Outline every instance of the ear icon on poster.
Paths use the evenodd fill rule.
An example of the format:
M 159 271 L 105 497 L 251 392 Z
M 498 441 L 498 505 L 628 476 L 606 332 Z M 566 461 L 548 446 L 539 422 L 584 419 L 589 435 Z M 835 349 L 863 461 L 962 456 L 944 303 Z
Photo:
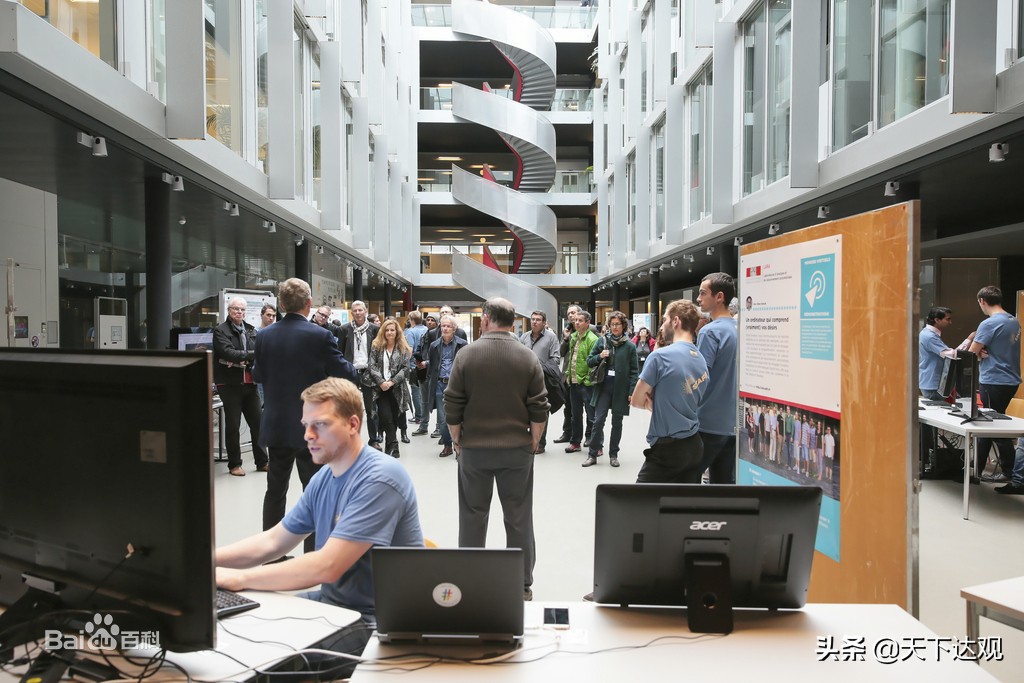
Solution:
M 811 275 L 809 284 L 810 288 L 804 295 L 808 302 L 809 306 L 813 307 L 816 301 L 822 298 L 826 289 L 826 280 L 824 274 L 820 271 L 816 271 Z

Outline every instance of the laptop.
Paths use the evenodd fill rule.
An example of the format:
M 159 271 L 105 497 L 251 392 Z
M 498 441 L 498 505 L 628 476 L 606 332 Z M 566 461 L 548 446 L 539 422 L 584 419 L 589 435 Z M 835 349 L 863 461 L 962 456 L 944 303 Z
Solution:
M 439 644 L 478 644 L 485 641 L 519 644 L 524 634 L 524 572 L 522 551 L 517 549 L 462 548 L 458 549 L 378 547 L 371 550 L 374 584 L 377 633 L 380 642 L 408 641 Z

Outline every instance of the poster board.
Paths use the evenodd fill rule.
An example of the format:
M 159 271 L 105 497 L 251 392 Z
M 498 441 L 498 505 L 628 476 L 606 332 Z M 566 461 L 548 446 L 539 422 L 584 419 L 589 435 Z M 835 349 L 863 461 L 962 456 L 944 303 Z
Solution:
M 277 308 L 277 297 L 273 293 L 260 290 L 222 289 L 219 300 L 220 307 L 218 324 L 224 322 L 227 318 L 228 301 L 235 297 L 246 300 L 246 311 L 244 320 L 257 329 L 262 328 L 262 322 L 260 318 L 260 313 L 264 304 L 270 304 Z
M 810 602 L 894 603 L 916 611 L 917 579 L 916 563 L 917 501 L 912 484 L 916 474 L 915 314 L 918 271 L 919 203 L 908 202 L 745 245 L 740 248 L 739 299 L 741 422 L 738 483 L 770 484 L 795 483 L 820 485 L 825 493 L 822 518 L 809 595 Z M 835 435 L 829 473 L 821 473 L 827 462 L 822 438 L 819 458 L 793 461 L 779 444 L 754 444 L 761 454 L 742 453 L 751 445 L 746 430 L 745 400 L 771 413 L 801 412 L 817 434 L 831 430 Z M 818 308 L 831 292 L 834 309 Z

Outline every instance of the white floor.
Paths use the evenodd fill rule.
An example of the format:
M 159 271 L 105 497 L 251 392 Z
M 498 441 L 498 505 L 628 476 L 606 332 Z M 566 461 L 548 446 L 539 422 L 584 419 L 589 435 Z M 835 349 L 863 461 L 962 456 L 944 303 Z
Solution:
M 993 493 L 991 483 L 972 487 L 971 520 L 961 519 L 962 486 L 953 482 L 926 481 L 920 499 L 920 619 L 939 636 L 963 638 L 965 634 L 965 605 L 958 592 L 963 587 L 1024 574 L 1024 496 L 1001 496 Z M 594 490 L 598 483 L 633 483 L 641 463 L 649 413 L 636 411 L 624 421 L 620 469 L 611 468 L 604 457 L 596 467 L 581 468 L 583 453 L 565 454 L 561 444 L 548 443 L 547 453 L 537 456 L 535 475 L 535 520 L 537 551 L 534 590 L 535 600 L 577 600 L 592 588 Z M 402 459 L 416 486 L 424 535 L 440 546 L 457 546 L 457 508 L 456 463 L 453 457 L 439 459 L 440 445 L 428 436 L 415 436 L 410 444 L 402 446 Z M 228 476 L 224 462 L 215 464 L 216 528 L 218 543 L 223 544 L 260 531 L 265 475 L 253 472 L 251 454 L 243 453 L 245 478 Z M 1024 633 L 983 619 L 982 636 L 1002 636 L 1005 660 L 982 665 L 1004 682 L 1024 681 Z M 504 546 L 501 512 L 495 496 L 488 539 L 489 546 Z M 289 493 L 289 508 L 301 492 L 296 474 Z M 557 414 L 548 438 L 557 437 L 562 417 Z

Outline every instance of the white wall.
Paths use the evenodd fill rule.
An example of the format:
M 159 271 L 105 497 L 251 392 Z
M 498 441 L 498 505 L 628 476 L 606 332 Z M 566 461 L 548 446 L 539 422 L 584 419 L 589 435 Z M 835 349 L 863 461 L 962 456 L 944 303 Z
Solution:
M 8 304 L 8 258 L 13 261 L 15 316 L 28 316 L 28 338 L 8 340 L 7 319 L 5 315 L 0 331 L 0 346 L 31 347 L 34 337 L 39 347 L 55 348 L 59 343 L 58 251 L 57 238 L 57 204 L 55 195 L 0 178 L 0 305 L 5 311 Z

